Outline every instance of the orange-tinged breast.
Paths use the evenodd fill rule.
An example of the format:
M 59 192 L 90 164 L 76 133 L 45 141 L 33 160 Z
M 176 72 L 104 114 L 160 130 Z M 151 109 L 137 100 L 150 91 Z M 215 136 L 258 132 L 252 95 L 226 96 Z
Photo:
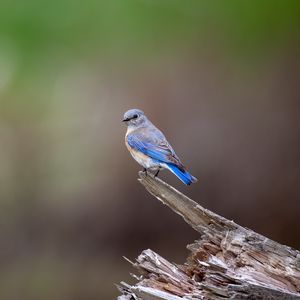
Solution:
M 139 164 L 145 168 L 153 168 L 158 167 L 156 163 L 153 162 L 152 158 L 151 158 L 143 153 L 131 147 L 128 143 L 127 138 L 127 134 L 125 137 L 125 143 L 128 150 L 132 156 Z

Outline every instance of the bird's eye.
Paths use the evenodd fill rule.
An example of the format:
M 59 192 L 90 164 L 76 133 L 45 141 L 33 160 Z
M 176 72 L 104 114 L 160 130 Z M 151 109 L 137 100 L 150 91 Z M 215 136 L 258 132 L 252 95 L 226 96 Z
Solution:
M 138 115 L 136 114 L 134 115 L 133 115 L 132 119 L 134 119 L 138 118 Z

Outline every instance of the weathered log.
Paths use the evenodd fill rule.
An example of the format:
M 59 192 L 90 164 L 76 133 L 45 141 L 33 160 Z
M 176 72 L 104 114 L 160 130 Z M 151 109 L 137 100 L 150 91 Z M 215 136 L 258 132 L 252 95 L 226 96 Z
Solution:
M 128 285 L 123 282 L 118 286 L 123 295 L 119 296 L 118 300 L 133 299 L 153 300 L 162 299 L 168 300 L 185 299 L 300 299 L 300 252 L 287 246 L 280 244 L 224 218 L 204 208 L 166 183 L 150 174 L 146 175 L 140 171 L 140 181 L 150 193 L 181 216 L 192 227 L 200 234 L 200 239 L 187 246 L 191 253 L 183 265 L 177 265 L 169 262 L 151 250 L 144 250 L 133 265 L 139 271 L 138 283 L 133 286 Z

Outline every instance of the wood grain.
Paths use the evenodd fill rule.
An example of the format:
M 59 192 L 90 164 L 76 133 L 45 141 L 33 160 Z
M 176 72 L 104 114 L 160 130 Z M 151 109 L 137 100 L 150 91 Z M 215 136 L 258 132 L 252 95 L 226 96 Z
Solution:
M 178 214 L 193 228 L 199 233 L 199 239 L 192 244 L 187 246 L 191 253 L 184 264 L 178 265 L 169 262 L 164 258 L 151 250 L 144 250 L 133 265 L 139 273 L 138 282 L 132 286 L 122 283 L 118 286 L 123 295 L 117 299 L 216 299 L 300 299 L 300 252 L 294 249 L 271 240 L 251 230 L 241 226 L 204 208 L 166 183 L 150 174 L 146 175 L 140 171 L 138 180 L 151 194 Z

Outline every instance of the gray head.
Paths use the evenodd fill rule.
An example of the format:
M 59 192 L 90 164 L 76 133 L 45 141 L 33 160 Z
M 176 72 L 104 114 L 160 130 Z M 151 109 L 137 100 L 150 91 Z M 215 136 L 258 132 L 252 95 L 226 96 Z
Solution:
M 142 125 L 147 121 L 147 117 L 145 116 L 144 112 L 138 109 L 131 109 L 126 112 L 125 113 L 122 122 L 125 122 L 127 126 L 137 126 Z

